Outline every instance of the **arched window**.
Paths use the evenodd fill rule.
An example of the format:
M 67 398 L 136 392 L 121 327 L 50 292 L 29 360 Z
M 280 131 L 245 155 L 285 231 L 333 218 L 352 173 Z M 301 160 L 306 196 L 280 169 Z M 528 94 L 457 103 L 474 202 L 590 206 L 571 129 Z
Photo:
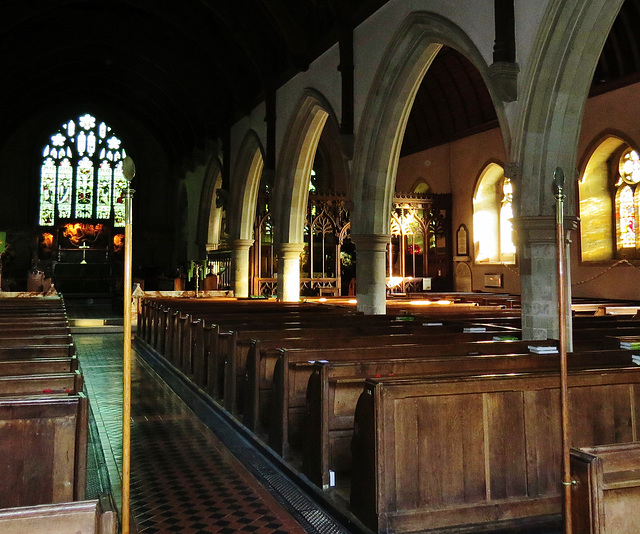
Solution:
M 499 164 L 491 163 L 484 170 L 478 182 L 476 193 L 473 200 L 473 231 L 475 246 L 475 261 L 482 263 L 514 263 L 516 250 L 513 240 L 513 229 L 512 225 L 513 213 L 513 187 L 509 178 L 505 177 L 503 168 Z
M 617 225 L 616 238 L 618 251 L 635 251 L 638 246 L 638 197 L 640 193 L 640 189 L 637 185 L 640 181 L 640 157 L 635 150 L 627 149 L 620 158 L 618 166 L 618 178 L 616 182 L 616 196 L 615 200 Z
M 54 226 L 57 220 L 65 219 L 84 220 L 111 220 L 114 227 L 124 227 L 125 220 L 123 194 L 126 183 L 122 171 L 122 160 L 126 155 L 120 140 L 112 132 L 110 127 L 103 122 L 98 122 L 94 116 L 85 113 L 76 120 L 70 120 L 51 136 L 51 142 L 44 148 L 41 168 L 39 226 Z
M 583 261 L 605 261 L 617 258 L 638 258 L 640 245 L 640 235 L 638 230 L 639 218 L 638 210 L 640 194 L 640 155 L 626 143 L 617 137 L 610 137 L 601 143 L 590 157 L 583 176 L 579 182 L 581 251 Z

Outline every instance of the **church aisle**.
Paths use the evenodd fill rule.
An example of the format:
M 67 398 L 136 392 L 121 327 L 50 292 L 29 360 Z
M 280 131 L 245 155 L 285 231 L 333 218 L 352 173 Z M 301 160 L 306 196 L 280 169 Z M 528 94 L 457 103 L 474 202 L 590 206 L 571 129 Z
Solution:
M 179 532 L 183 534 L 201 534 L 214 532 L 305 533 L 303 528 L 226 448 L 153 371 L 136 355 L 132 368 L 132 449 L 131 512 L 138 532 L 148 534 L 163 532 Z M 82 369 L 103 448 L 116 502 L 120 503 L 121 457 L 121 426 L 122 334 L 75 334 Z

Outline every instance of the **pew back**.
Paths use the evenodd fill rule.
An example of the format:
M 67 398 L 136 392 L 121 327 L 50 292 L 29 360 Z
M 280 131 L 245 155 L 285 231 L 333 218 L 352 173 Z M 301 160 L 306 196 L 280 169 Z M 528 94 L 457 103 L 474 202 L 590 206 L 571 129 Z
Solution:
M 561 448 L 559 388 L 560 381 L 558 372 L 466 377 L 368 379 L 356 407 L 351 494 L 351 504 L 363 521 L 377 532 L 408 532 L 427 524 L 436 529 L 483 523 L 507 523 L 521 519 L 561 513 L 559 456 Z M 638 435 L 638 412 L 640 404 L 640 368 L 577 371 L 569 373 L 569 395 L 572 445 L 583 446 L 634 441 Z
M 11 460 L 0 463 L 0 507 L 12 507 L 83 500 L 85 491 L 87 467 L 88 401 L 82 393 L 78 395 L 0 398 L 0 458 Z

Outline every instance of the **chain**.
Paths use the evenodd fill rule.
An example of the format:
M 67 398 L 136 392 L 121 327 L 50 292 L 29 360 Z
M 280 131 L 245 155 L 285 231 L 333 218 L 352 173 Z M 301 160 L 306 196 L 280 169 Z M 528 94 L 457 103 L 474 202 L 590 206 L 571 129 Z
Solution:
M 518 275 L 520 274 L 519 270 L 510 265 L 505 263 L 501 263 L 500 265 L 513 272 Z
M 572 286 L 577 286 L 582 284 L 587 283 L 596 279 L 610 271 L 616 267 L 620 265 L 624 265 L 625 264 L 632 267 L 637 270 L 640 270 L 626 259 L 618 260 L 618 261 L 600 273 L 593 276 L 589 278 L 572 284 Z

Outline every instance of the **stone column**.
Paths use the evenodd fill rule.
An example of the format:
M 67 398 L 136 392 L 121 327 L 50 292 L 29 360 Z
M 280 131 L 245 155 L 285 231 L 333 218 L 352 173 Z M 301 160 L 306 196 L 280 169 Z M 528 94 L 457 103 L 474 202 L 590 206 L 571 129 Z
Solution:
M 386 314 L 386 269 L 387 247 L 389 240 L 389 236 L 383 234 L 354 235 L 351 239 L 355 242 L 357 258 L 356 263 L 357 309 L 367 315 Z
M 288 302 L 298 302 L 300 299 L 300 255 L 304 247 L 304 243 L 282 243 L 277 247 L 278 257 L 278 274 L 277 272 L 278 283 L 277 292 L 279 301 Z
M 559 319 L 557 237 L 556 220 L 555 216 L 523 216 L 514 218 L 514 224 L 518 237 L 522 311 L 522 339 L 559 339 Z M 577 227 L 577 218 L 568 216 L 565 220 L 565 267 L 567 298 L 568 307 L 566 320 L 567 328 L 566 346 L 568 351 L 572 351 L 571 300 L 569 232 Z
M 232 259 L 234 296 L 239 297 L 249 297 L 249 251 L 254 241 L 253 239 L 237 239 L 232 242 Z

